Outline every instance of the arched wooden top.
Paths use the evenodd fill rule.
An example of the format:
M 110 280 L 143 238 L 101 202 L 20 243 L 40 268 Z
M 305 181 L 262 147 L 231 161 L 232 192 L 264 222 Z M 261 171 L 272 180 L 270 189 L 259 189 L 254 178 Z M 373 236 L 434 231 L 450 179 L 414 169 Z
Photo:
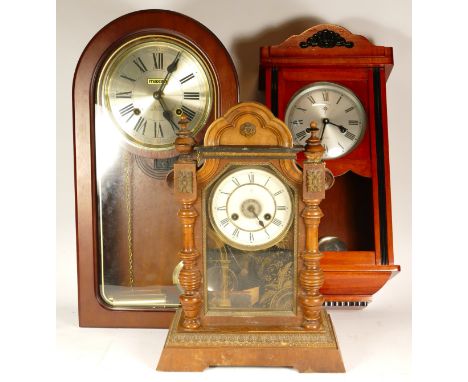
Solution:
M 310 28 L 299 34 L 291 36 L 281 43 L 277 45 L 267 46 L 261 48 L 261 67 L 289 65 L 322 65 L 347 66 L 351 65 L 364 66 L 386 66 L 389 71 L 393 65 L 393 51 L 391 47 L 378 46 L 371 43 L 366 37 L 359 35 L 355 35 L 343 27 L 332 24 L 320 24 Z
M 293 138 L 288 128 L 282 121 L 275 117 L 267 107 L 259 103 L 253 102 L 240 103 L 228 110 L 226 114 L 213 122 L 208 128 L 205 135 L 204 142 L 204 146 L 276 146 L 289 148 L 293 148 Z

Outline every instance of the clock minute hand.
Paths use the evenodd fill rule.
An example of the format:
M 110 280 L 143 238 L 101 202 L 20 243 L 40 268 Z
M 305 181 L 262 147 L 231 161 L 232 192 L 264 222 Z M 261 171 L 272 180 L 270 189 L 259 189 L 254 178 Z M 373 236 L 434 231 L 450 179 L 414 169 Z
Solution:
M 156 92 L 160 94 L 158 95 L 162 95 L 162 94 L 171 74 L 177 69 L 178 62 L 180 58 L 181 54 L 180 50 L 176 56 L 172 63 L 168 65 L 166 75 L 159 88 Z
M 323 126 L 322 131 L 320 137 L 320 141 L 322 141 L 322 140 L 326 126 L 327 126 L 327 123 L 329 123 L 329 120 L 325 118 L 324 120 L 323 118 Z
M 328 122 L 327 123 L 335 126 L 338 127 L 341 133 L 345 133 L 349 130 L 348 129 L 341 125 L 336 124 L 328 120 Z

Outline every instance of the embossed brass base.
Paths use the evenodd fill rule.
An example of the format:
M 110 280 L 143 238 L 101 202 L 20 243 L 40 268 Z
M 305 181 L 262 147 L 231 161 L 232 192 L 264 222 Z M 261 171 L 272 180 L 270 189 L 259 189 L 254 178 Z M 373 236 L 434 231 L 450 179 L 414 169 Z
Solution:
M 164 348 L 157 367 L 157 371 L 202 371 L 210 366 L 263 366 L 292 367 L 301 372 L 346 372 L 330 317 L 325 311 L 322 312 L 323 330 L 319 332 L 311 332 L 298 328 L 294 329 L 277 327 L 264 329 L 256 327 L 251 330 L 247 327 L 237 328 L 202 328 L 195 331 L 189 331 L 182 328 L 181 324 L 181 311 L 179 308 L 172 322 Z

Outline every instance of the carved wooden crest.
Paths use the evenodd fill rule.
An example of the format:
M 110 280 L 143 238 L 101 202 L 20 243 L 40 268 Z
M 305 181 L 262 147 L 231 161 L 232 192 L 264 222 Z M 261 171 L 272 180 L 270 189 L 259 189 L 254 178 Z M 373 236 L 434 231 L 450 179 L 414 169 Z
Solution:
M 285 124 L 274 116 L 268 108 L 259 103 L 251 102 L 247 103 L 242 103 L 232 108 L 221 118 L 212 123 L 206 133 L 204 141 L 205 146 L 268 146 L 293 147 L 293 139 L 289 130 Z

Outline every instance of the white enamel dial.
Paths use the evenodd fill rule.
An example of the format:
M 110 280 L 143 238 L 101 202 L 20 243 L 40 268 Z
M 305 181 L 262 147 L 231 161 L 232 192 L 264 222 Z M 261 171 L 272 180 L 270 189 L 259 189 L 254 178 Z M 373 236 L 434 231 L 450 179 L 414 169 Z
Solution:
M 292 97 L 288 105 L 285 116 L 285 121 L 292 133 L 295 144 L 304 145 L 309 135 L 306 131 L 312 121 L 316 122 L 320 130 L 319 134 L 322 144 L 325 148 L 324 159 L 331 159 L 344 156 L 355 148 L 363 138 L 366 127 L 366 114 L 363 106 L 355 94 L 350 90 L 340 85 L 328 82 L 317 82 L 303 88 Z
M 291 225 L 293 213 L 293 206 L 292 197 L 286 184 L 277 176 L 271 172 L 261 168 L 251 167 L 236 170 L 227 174 L 216 184 L 211 194 L 209 207 L 212 224 L 217 232 L 225 242 L 239 249 L 255 250 L 264 249 L 272 246 L 284 237 Z
M 209 116 L 213 102 L 213 85 L 207 68 L 200 56 L 186 44 L 176 39 L 162 36 L 151 36 L 133 40 L 119 49 L 108 61 L 104 67 L 98 86 L 98 98 L 115 124 L 129 141 L 136 145 L 149 150 L 163 150 L 172 149 L 178 128 L 179 115 L 184 112 L 190 120 L 189 126 L 195 133 L 203 127 Z

